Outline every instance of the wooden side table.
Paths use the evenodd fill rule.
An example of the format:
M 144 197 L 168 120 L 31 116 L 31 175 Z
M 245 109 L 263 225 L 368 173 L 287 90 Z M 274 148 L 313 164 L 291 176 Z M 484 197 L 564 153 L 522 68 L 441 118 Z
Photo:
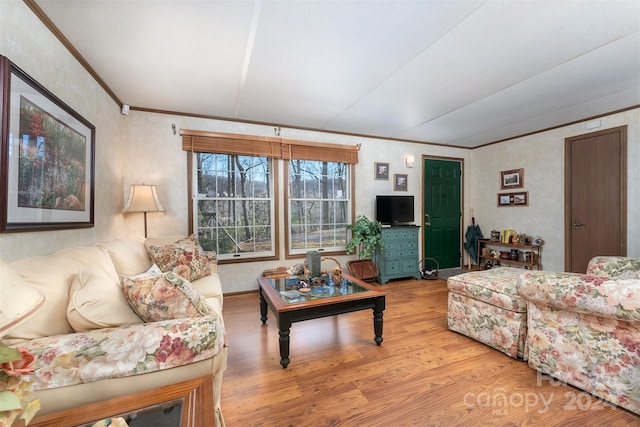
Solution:
M 106 418 L 120 416 L 126 418 L 133 414 L 141 414 L 151 412 L 180 404 L 181 413 L 181 422 L 175 427 L 198 427 L 215 425 L 213 379 L 211 374 L 203 377 L 116 398 L 75 408 L 35 417 L 28 427 L 66 427 L 91 426 L 96 422 Z M 23 423 L 21 422 L 12 427 L 23 427 Z M 62 388 L 61 394 L 65 393 Z

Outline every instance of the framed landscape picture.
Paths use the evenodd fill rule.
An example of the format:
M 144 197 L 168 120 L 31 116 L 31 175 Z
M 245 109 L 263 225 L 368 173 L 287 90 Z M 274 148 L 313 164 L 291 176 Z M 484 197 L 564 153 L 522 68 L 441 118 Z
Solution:
M 375 179 L 378 180 L 388 180 L 389 178 L 389 163 L 375 162 L 374 166 L 375 170 Z
M 2 103 L 0 114 L 2 119 L 1 150 L 0 232 L 85 228 L 92 227 L 94 222 L 94 191 L 95 127 L 34 80 L 5 57 L 0 57 L 0 78 L 3 83 L 0 89 Z
M 394 174 L 394 191 L 408 191 L 408 175 L 406 174 Z
M 500 189 L 503 190 L 507 189 L 524 188 L 524 169 L 514 169 L 516 170 L 500 171 Z

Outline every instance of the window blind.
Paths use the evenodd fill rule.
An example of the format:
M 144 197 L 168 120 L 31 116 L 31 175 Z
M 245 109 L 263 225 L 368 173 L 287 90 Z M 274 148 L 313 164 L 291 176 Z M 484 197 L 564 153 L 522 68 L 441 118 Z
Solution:
M 274 158 L 325 161 L 339 162 L 353 164 L 358 163 L 358 153 L 360 145 L 353 146 L 337 144 L 290 140 L 277 137 L 270 137 L 223 133 L 181 129 L 180 133 L 182 137 L 182 147 L 184 151 L 217 153 L 241 155 L 252 155 L 265 156 Z

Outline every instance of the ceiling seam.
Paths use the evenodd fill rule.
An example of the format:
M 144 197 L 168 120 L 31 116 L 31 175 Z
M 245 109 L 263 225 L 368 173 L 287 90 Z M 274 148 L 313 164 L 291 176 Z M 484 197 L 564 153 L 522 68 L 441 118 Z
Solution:
M 262 0 L 256 0 L 253 8 L 250 26 L 242 69 L 241 77 L 239 83 L 234 109 L 234 113 L 233 117 L 239 117 L 239 112 L 249 67 L 251 61 L 252 53 L 255 42 L 261 12 Z

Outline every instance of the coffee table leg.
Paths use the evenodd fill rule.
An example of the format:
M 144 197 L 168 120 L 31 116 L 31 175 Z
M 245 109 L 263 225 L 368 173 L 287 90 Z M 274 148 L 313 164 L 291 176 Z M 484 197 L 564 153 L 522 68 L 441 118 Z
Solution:
M 279 340 L 280 356 L 281 358 L 280 363 L 283 368 L 287 368 L 287 367 L 290 362 L 289 356 L 290 348 L 290 337 L 291 319 L 289 314 L 283 314 L 279 316 L 278 326 L 279 332 Z
M 265 324 L 267 320 L 267 303 L 262 292 L 262 289 L 260 289 L 259 298 L 260 296 L 260 306 L 261 320 L 263 324 Z
M 376 300 L 375 308 L 373 309 L 374 325 L 374 329 L 375 337 L 374 339 L 377 345 L 379 345 L 384 341 L 382 336 L 383 332 L 383 311 L 385 307 L 385 300 L 380 298 Z

